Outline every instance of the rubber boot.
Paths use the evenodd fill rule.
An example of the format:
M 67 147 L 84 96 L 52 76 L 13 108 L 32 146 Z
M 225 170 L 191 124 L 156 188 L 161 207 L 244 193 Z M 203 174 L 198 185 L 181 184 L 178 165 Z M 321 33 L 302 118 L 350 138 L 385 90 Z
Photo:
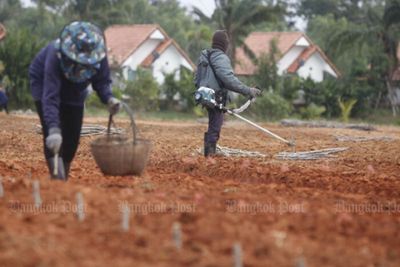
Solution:
M 65 180 L 68 180 L 69 174 L 71 163 L 72 162 L 64 162 L 65 176 Z
M 53 157 L 51 158 L 46 160 L 50 174 L 51 179 L 59 180 L 63 180 L 65 181 L 67 180 L 65 170 L 64 163 L 62 159 L 62 158 L 59 157 L 58 160 L 58 170 L 57 175 L 54 175 L 54 166 L 55 168 L 54 160 L 55 158 Z
M 207 157 L 214 156 L 216 155 L 216 143 L 207 143 L 207 153 L 205 153 L 206 158 Z
M 208 142 L 207 137 L 207 133 L 205 133 L 204 136 L 204 155 L 205 157 L 214 156 L 216 153 L 216 143 L 214 143 Z

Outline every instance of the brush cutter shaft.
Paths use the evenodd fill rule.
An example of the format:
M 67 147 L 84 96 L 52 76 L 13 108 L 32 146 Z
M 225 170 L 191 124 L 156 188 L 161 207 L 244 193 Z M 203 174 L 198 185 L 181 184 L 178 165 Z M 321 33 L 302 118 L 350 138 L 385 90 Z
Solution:
M 243 117 L 242 116 L 231 111 L 228 111 L 228 113 L 242 120 L 260 130 L 277 139 L 287 144 L 291 144 L 290 142 L 283 138 L 262 127 L 255 123 Z

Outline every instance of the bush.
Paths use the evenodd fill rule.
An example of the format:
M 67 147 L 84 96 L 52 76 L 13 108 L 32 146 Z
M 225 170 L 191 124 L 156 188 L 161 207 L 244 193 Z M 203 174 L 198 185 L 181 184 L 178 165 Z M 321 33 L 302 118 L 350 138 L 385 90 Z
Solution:
M 265 92 L 262 96 L 257 98 L 257 99 L 251 108 L 252 114 L 253 114 L 260 118 L 270 120 L 275 120 L 283 118 L 288 116 L 291 111 L 291 107 L 289 103 L 283 98 L 279 95 L 272 92 Z
M 129 97 L 128 104 L 136 110 L 143 111 L 152 111 L 159 110 L 159 100 L 160 90 L 158 84 L 153 77 L 151 71 L 143 69 L 138 69 L 136 79 L 133 81 L 128 81 L 126 85 L 126 93 Z
M 28 30 L 20 29 L 12 29 L 0 46 L 0 60 L 4 65 L 4 69 L 2 73 L 1 79 L 4 83 L 10 100 L 10 106 L 17 108 L 33 108 L 33 99 L 30 90 L 28 72 L 29 66 L 35 55 L 43 45 L 43 42 L 33 35 Z
M 341 120 L 344 122 L 348 122 L 351 114 L 351 112 L 354 106 L 357 102 L 357 99 L 350 99 L 346 101 L 345 101 L 340 98 L 339 97 L 338 101 L 341 111 Z
M 320 118 L 322 114 L 326 111 L 326 108 L 323 106 L 319 106 L 313 103 L 312 103 L 306 107 L 300 108 L 300 114 L 303 119 L 316 119 Z
M 193 73 L 185 68 L 181 68 L 180 73 L 179 80 L 175 79 L 176 73 L 167 74 L 165 77 L 165 81 L 162 87 L 162 91 L 166 98 L 166 103 L 160 108 L 165 109 L 180 110 L 193 113 L 198 113 L 195 109 L 195 103 L 194 98 L 195 86 L 193 82 Z M 180 97 L 179 101 L 174 100 L 174 96 L 178 93 Z
M 87 107 L 104 108 L 105 106 L 105 104 L 103 104 L 95 91 L 92 91 L 89 95 L 86 101 L 86 105 Z M 113 87 L 112 92 L 114 97 L 121 100 L 122 96 L 122 92 L 119 88 L 115 87 Z

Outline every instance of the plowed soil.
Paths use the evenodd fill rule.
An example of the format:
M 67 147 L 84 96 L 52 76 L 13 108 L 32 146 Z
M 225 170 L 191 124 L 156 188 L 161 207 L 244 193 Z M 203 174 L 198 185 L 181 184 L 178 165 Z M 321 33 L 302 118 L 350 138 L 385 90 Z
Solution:
M 349 147 L 346 151 L 329 158 L 312 161 L 291 161 L 279 160 L 274 157 L 278 152 L 291 151 L 287 146 L 237 121 L 228 121 L 224 126 L 220 142 L 224 146 L 266 153 L 266 158 L 234 158 L 220 157 L 205 159 L 195 151 L 201 146 L 206 124 L 193 123 L 139 121 L 140 136 L 152 140 L 153 144 L 149 165 L 142 177 L 107 177 L 102 175 L 90 152 L 90 144 L 97 136 L 83 137 L 72 167 L 69 182 L 50 181 L 42 152 L 41 136 L 35 132 L 36 117 L 19 117 L 0 114 L 0 174 L 5 195 L 0 200 L 0 266 L 233 266 L 232 246 L 240 242 L 244 266 L 400 266 L 400 127 L 380 127 L 372 132 L 338 129 L 285 128 L 275 124 L 262 125 L 286 138 L 296 137 L 297 151 L 305 151 L 336 147 Z M 384 141 L 344 142 L 335 141 L 334 135 L 377 137 L 389 137 L 393 139 Z M 180 223 L 182 232 L 182 247 L 179 251 L 173 242 L 172 225 L 176 222 Z M 42 205 L 35 209 L 32 193 L 32 180 L 39 180 Z M 79 222 L 76 213 L 76 192 L 83 193 L 85 218 Z M 121 227 L 121 207 L 126 204 L 130 211 L 130 229 L 124 232 Z M 106 126 L 106 119 L 91 119 L 85 121 Z M 126 121 L 119 119 L 116 124 L 127 125 Z

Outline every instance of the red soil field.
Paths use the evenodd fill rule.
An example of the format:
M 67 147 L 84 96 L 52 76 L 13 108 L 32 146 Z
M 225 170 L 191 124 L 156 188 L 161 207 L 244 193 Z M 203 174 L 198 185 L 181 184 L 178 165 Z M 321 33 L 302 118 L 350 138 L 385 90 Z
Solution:
M 274 124 L 261 124 L 285 138 L 296 137 L 297 151 L 304 151 L 345 146 L 349 149 L 330 158 L 311 161 L 291 161 L 279 160 L 274 157 L 278 152 L 292 150 L 285 145 L 238 121 L 229 121 L 224 126 L 220 142 L 223 146 L 266 153 L 266 158 L 244 158 L 220 157 L 205 159 L 195 151 L 201 146 L 205 123 L 139 121 L 140 136 L 152 140 L 153 146 L 148 167 L 141 177 L 107 177 L 102 175 L 90 152 L 90 143 L 97 136 L 83 137 L 72 167 L 69 181 L 65 183 L 49 180 L 42 152 L 41 136 L 35 132 L 36 118 L 0 115 L 0 174 L 5 195 L 0 199 L 0 266 L 233 266 L 232 247 L 237 241 L 242 245 L 244 266 L 400 266 L 400 128 L 383 126 L 372 132 L 340 129 L 287 128 Z M 337 135 L 393 138 L 386 141 L 340 142 L 335 139 Z M 38 210 L 33 207 L 32 180 L 40 180 L 42 205 Z M 182 231 L 182 250 L 177 250 L 172 239 L 172 225 L 179 221 Z M 85 204 L 85 221 L 78 221 L 76 211 L 76 192 L 82 192 Z M 130 229 L 125 233 L 121 228 L 121 208 L 124 203 L 130 208 Z M 106 125 L 107 120 L 90 118 L 84 122 Z M 117 118 L 117 125 L 127 126 L 127 120 Z

